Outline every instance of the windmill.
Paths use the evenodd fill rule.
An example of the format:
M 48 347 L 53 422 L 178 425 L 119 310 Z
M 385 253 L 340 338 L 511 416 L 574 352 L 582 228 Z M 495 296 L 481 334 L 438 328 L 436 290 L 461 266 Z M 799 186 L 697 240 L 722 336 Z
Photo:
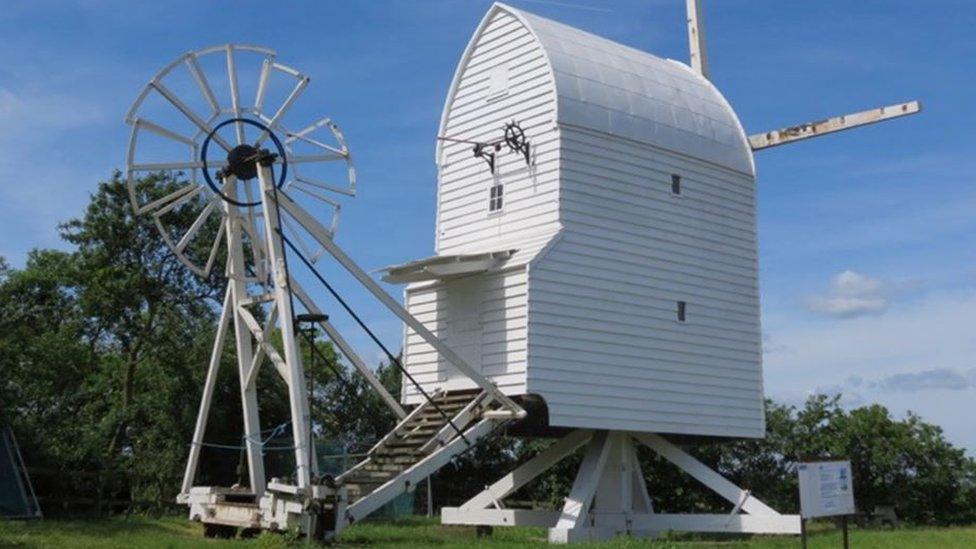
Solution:
M 283 530 L 295 528 L 309 535 L 334 535 L 345 525 L 370 513 L 412 485 L 385 481 L 424 458 L 426 462 L 407 476 L 421 480 L 490 431 L 497 422 L 524 415 L 521 408 L 467 364 L 393 299 L 332 240 L 339 226 L 340 198 L 355 196 L 356 174 L 350 150 L 337 124 L 327 117 L 292 126 L 292 115 L 310 81 L 307 75 L 278 61 L 274 50 L 250 45 L 228 44 L 185 53 L 158 71 L 138 95 L 124 119 L 132 127 L 126 158 L 126 178 L 134 212 L 152 217 L 162 239 L 185 266 L 202 277 L 226 276 L 227 286 L 178 502 L 189 505 L 191 519 L 204 523 L 207 535 L 231 536 L 237 528 Z M 477 404 L 465 408 L 466 420 L 452 415 L 470 403 L 428 394 L 427 403 L 408 414 L 329 320 L 291 271 L 302 267 L 338 299 L 341 306 L 379 342 L 315 266 L 325 257 L 331 257 L 397 316 L 414 329 L 481 389 Z M 383 458 L 386 447 L 405 443 L 406 432 L 392 431 L 353 472 L 336 479 L 319 473 L 311 431 L 308 390 L 298 339 L 299 322 L 318 326 L 401 421 L 398 429 L 422 420 L 428 436 L 410 441 L 431 446 L 405 463 L 394 454 Z M 229 333 L 235 344 L 243 416 L 244 448 L 247 458 L 248 481 L 231 487 L 199 486 L 195 484 L 222 353 Z M 260 421 L 257 385 L 259 370 L 270 362 L 287 388 L 291 420 L 284 426 L 292 435 L 293 470 L 286 477 L 266 479 L 264 455 L 268 441 Z M 475 416 L 471 412 L 491 407 L 491 417 Z M 399 360 L 387 351 L 391 363 Z M 177 175 L 156 177 L 161 172 Z
M 463 52 L 445 101 L 434 155 L 438 173 L 435 255 L 386 268 L 384 281 L 405 284 L 405 306 L 473 366 L 526 408 L 528 417 L 509 431 L 520 436 L 558 439 L 550 446 L 461 505 L 442 509 L 442 523 L 482 526 L 528 525 L 548 527 L 552 543 L 604 539 L 620 534 L 650 537 L 667 530 L 738 533 L 800 533 L 800 516 L 779 513 L 692 456 L 683 446 L 694 442 L 763 438 L 765 429 L 759 294 L 755 151 L 915 113 L 921 107 L 914 101 L 749 136 L 731 105 L 711 81 L 699 0 L 686 0 L 691 64 L 662 58 L 498 2 L 488 10 Z M 637 457 L 637 447 L 646 447 L 719 495 L 730 507 L 729 514 L 685 514 L 656 509 Z M 507 508 L 505 499 L 580 449 L 584 456 L 561 510 Z M 409 325 L 404 338 L 404 365 L 427 390 L 456 394 L 476 388 L 430 351 Z M 503 146 L 502 130 L 516 123 L 525 155 Z M 402 402 L 419 405 L 423 395 L 406 385 Z

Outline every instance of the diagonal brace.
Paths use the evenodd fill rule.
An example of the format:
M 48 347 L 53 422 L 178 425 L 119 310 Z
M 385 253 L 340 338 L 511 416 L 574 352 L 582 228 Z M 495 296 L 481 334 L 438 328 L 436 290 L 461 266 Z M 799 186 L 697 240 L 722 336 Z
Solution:
M 260 349 L 263 349 L 287 384 L 289 379 L 288 372 L 288 366 L 278 352 L 265 338 L 264 332 L 255 318 L 252 313 L 242 306 L 238 306 L 237 311 L 240 318 L 242 318 L 258 344 Z M 249 373 L 248 379 L 252 379 L 253 374 Z M 252 362 L 252 371 L 254 366 Z
M 459 508 L 463 510 L 483 509 L 497 501 L 501 501 L 536 478 L 563 459 L 567 457 L 589 441 L 594 433 L 590 430 L 582 429 L 574 431 L 567 436 L 559 440 L 469 500 Z
M 636 440 L 647 446 L 734 505 L 738 506 L 747 513 L 755 515 L 779 516 L 780 514 L 759 500 L 750 496 L 749 492 L 740 488 L 689 454 L 658 435 L 647 433 L 633 433 Z

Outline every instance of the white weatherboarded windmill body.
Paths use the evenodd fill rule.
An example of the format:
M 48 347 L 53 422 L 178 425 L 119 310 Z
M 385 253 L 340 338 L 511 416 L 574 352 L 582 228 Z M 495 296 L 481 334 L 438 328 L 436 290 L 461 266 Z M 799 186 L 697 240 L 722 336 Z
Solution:
M 554 428 L 570 429 L 568 436 L 460 507 L 442 510 L 444 523 L 549 526 L 551 542 L 602 538 L 620 533 L 649 534 L 666 530 L 799 533 L 799 516 L 782 516 L 704 466 L 660 435 L 759 438 L 765 433 L 757 254 L 755 150 L 919 111 L 918 102 L 907 103 L 749 137 L 729 103 L 709 80 L 698 1 L 687 0 L 692 66 L 658 57 L 502 4 L 493 4 L 472 37 L 456 71 L 443 109 L 436 152 L 438 175 L 435 256 L 386 269 L 385 281 L 406 284 L 405 307 L 479 372 L 529 410 L 529 433 L 552 433 Z M 677 515 L 654 512 L 636 460 L 635 444 L 645 444 L 729 500 L 732 515 Z M 404 364 L 419 386 L 404 384 L 403 403 L 422 404 L 426 393 L 454 393 L 478 387 L 408 326 L 405 333 Z M 501 500 L 583 445 L 586 455 L 562 511 L 505 510 Z

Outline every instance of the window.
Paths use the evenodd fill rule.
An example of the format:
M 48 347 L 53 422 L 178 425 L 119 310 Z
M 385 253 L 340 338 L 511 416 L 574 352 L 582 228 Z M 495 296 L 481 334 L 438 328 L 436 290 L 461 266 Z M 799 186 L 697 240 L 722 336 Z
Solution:
M 671 191 L 673 195 L 681 195 L 681 176 L 676 174 L 672 174 L 671 179 Z
M 677 320 L 680 322 L 686 322 L 686 301 L 677 301 L 677 310 L 676 308 Z
M 503 202 L 503 184 L 493 184 L 490 189 L 489 212 L 498 212 L 502 210 Z

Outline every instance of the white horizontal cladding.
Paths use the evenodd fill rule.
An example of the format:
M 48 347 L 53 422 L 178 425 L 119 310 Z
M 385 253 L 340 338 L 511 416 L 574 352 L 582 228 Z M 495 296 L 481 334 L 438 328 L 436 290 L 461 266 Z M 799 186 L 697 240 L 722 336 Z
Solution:
M 707 320 L 716 317 L 736 322 L 748 322 L 755 319 L 756 312 L 753 303 L 744 303 L 746 299 L 733 294 L 708 290 L 708 280 L 699 280 L 680 271 L 670 270 L 647 270 L 647 275 L 643 274 L 645 266 L 635 266 L 633 271 L 626 271 L 628 264 L 602 267 L 597 264 L 603 260 L 599 255 L 560 250 L 536 270 L 540 275 L 559 283 L 560 287 L 547 288 L 541 291 L 545 293 L 578 296 L 582 299 L 601 299 L 608 303 L 634 303 L 654 309 L 676 310 L 668 301 L 685 301 L 697 307 L 697 317 L 705 325 L 709 325 Z M 709 303 L 709 295 L 717 296 Z M 749 327 L 742 326 L 743 330 L 750 331 Z
M 705 162 L 597 132 L 561 128 L 560 220 L 564 228 L 558 240 L 530 266 L 528 391 L 546 399 L 552 426 L 742 437 L 762 437 L 764 426 L 754 189 L 752 177 Z M 671 193 L 671 175 L 681 176 L 681 195 Z M 677 318 L 677 302 L 685 302 L 685 321 Z
M 556 101 L 554 82 L 545 52 L 521 19 L 506 10 L 491 10 L 475 33 L 459 65 L 446 101 L 439 132 L 446 139 L 437 142 L 438 186 L 436 251 L 440 254 L 493 250 L 509 246 L 520 248 L 525 240 L 543 235 L 550 236 L 558 231 L 558 180 L 559 142 L 555 129 Z M 505 125 L 517 121 L 530 144 L 530 161 L 527 165 L 523 156 L 504 147 L 495 152 L 494 174 L 485 158 L 473 155 L 473 142 L 495 142 L 503 137 Z M 493 186 L 501 189 L 501 209 L 490 209 Z M 503 82 L 502 89 L 496 90 L 497 80 Z
M 571 381 L 556 379 L 554 375 L 551 379 L 533 379 L 532 387 L 545 395 L 551 414 L 554 403 L 564 401 L 609 413 L 623 413 L 629 418 L 636 418 L 671 415 L 675 419 L 701 417 L 704 422 L 725 425 L 732 423 L 753 423 L 757 421 L 754 399 L 746 398 L 741 399 L 694 395 L 650 389 L 613 387 L 598 385 L 581 388 L 578 384 Z
M 527 313 L 526 272 L 523 263 L 504 270 L 415 285 L 406 289 L 406 302 L 408 311 L 472 365 L 509 395 L 524 395 L 527 352 Z M 449 390 L 475 387 L 418 335 L 408 328 L 405 332 L 403 362 L 407 370 L 428 394 L 439 388 Z M 404 378 L 402 397 L 404 404 L 415 404 L 423 400 L 423 395 Z
M 645 263 L 638 263 L 644 256 L 638 252 L 628 259 L 620 259 L 617 250 L 604 253 L 602 248 L 589 249 L 575 242 L 566 242 L 565 247 L 552 255 L 539 270 L 545 270 L 550 278 L 566 285 L 564 290 L 555 292 L 601 299 L 608 303 L 617 302 L 638 303 L 651 308 L 659 308 L 669 297 L 656 296 L 647 292 L 657 289 L 665 292 L 665 296 L 680 295 L 700 303 L 711 300 L 709 308 L 699 310 L 699 318 L 707 319 L 713 316 L 742 319 L 737 315 L 754 316 L 755 290 L 742 283 L 724 283 L 721 278 L 696 275 L 691 269 L 682 269 L 680 265 L 668 265 L 668 260 L 647 259 Z M 674 307 L 665 303 L 664 308 L 673 312 Z M 658 263 L 672 268 L 655 268 Z M 707 264 L 699 270 L 707 269 Z
M 611 143 L 606 141 L 592 140 L 589 136 L 599 136 L 603 133 L 568 125 L 563 128 L 563 146 L 578 153 L 573 156 L 585 159 L 589 157 L 599 157 L 614 161 L 613 168 L 608 169 L 608 175 L 628 174 L 634 171 L 663 179 L 668 182 L 669 177 L 678 167 L 685 171 L 684 177 L 695 182 L 701 194 L 734 202 L 743 202 L 748 203 L 754 176 L 734 171 L 698 159 L 699 163 L 690 165 L 683 161 L 687 156 L 648 146 L 649 144 L 622 138 Z
M 730 348 L 719 343 L 701 344 L 708 339 L 703 336 L 677 339 L 671 334 L 663 334 L 653 337 L 647 336 L 652 330 L 645 330 L 641 333 L 627 326 L 619 325 L 599 319 L 578 317 L 568 318 L 564 316 L 537 315 L 533 312 L 530 321 L 530 332 L 534 344 L 536 335 L 543 341 L 548 337 L 559 339 L 572 339 L 581 343 L 588 343 L 595 351 L 600 344 L 642 351 L 645 357 L 644 364 L 649 368 L 653 368 L 655 364 L 654 358 L 657 353 L 668 357 L 674 354 L 686 356 L 686 360 L 709 359 L 724 361 L 727 369 L 748 372 L 760 358 L 759 349 L 753 350 Z M 532 348 L 532 358 L 538 357 Z M 584 358 L 589 355 L 582 354 L 580 358 Z M 689 328 L 688 331 L 699 331 Z
M 673 413 L 649 414 L 634 410 L 608 409 L 600 407 L 584 408 L 574 403 L 576 394 L 556 394 L 545 397 L 549 413 L 550 425 L 577 428 L 692 435 L 743 438 L 763 438 L 765 426 L 761 412 L 756 415 L 754 420 L 743 420 L 735 418 L 706 416 L 695 414 L 686 415 Z M 608 403 L 616 399 L 608 399 Z
M 757 395 L 755 387 L 737 389 L 733 387 L 703 384 L 701 375 L 682 381 L 666 381 L 660 375 L 655 378 L 648 376 L 636 378 L 625 377 L 620 379 L 597 370 L 603 370 L 589 365 L 586 369 L 575 370 L 573 375 L 580 379 L 587 379 L 590 383 L 614 388 L 615 393 L 623 397 L 643 399 L 647 392 L 652 391 L 662 393 L 658 402 L 665 403 L 672 402 L 684 404 L 699 404 L 704 396 L 710 404 L 740 408 L 745 404 L 749 410 Z M 545 364 L 533 365 L 534 387 L 541 387 L 544 383 L 561 384 L 566 366 L 561 364 L 558 369 L 548 369 Z M 690 389 L 694 389 L 698 394 L 694 397 L 689 396 Z M 577 365 L 571 362 L 570 366 Z
M 563 362 L 575 362 L 580 367 L 567 367 L 566 371 L 586 368 L 593 372 L 602 372 L 623 377 L 632 372 L 632 376 L 646 375 L 648 370 L 655 372 L 682 372 L 701 377 L 703 384 L 738 386 L 739 381 L 760 385 L 761 381 L 751 364 L 751 360 L 736 362 L 725 355 L 701 352 L 691 352 L 685 349 L 648 342 L 632 343 L 611 342 L 600 334 L 586 334 L 585 338 L 572 336 L 581 332 L 546 329 L 530 324 L 530 355 L 535 365 L 535 357 L 562 357 Z M 654 356 L 653 368 L 649 368 L 648 354 Z

